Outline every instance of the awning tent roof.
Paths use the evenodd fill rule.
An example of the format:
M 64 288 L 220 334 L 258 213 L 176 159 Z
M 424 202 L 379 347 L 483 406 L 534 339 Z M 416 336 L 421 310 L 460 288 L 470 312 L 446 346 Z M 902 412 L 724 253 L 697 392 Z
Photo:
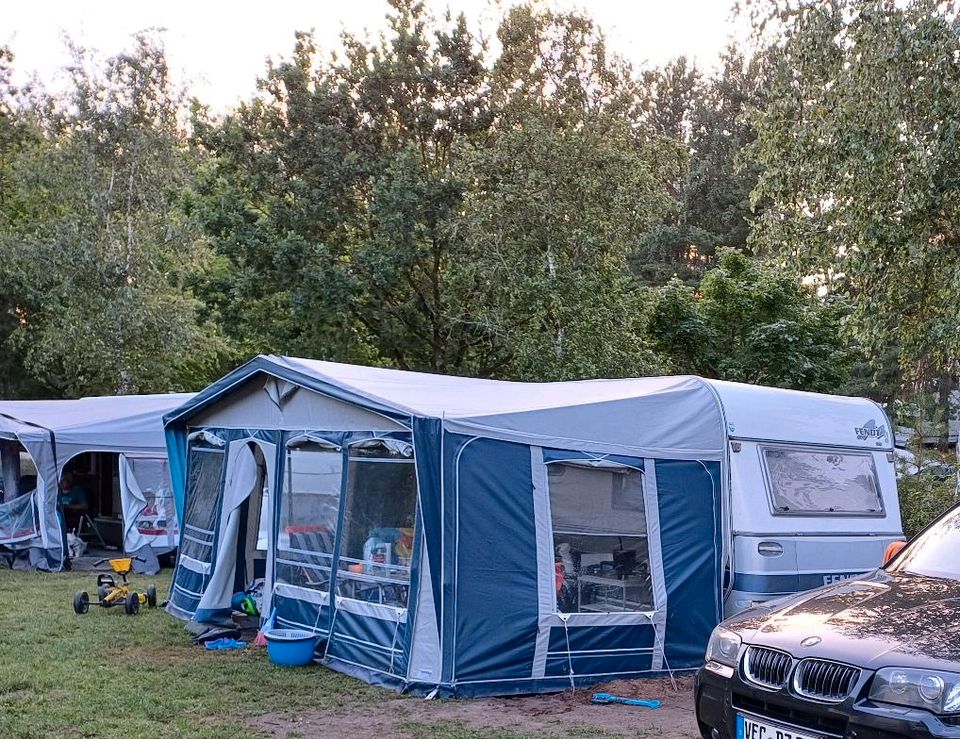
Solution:
M 254 359 L 219 380 L 164 418 L 167 423 L 186 422 L 200 411 L 216 405 L 235 388 L 261 373 L 408 422 L 415 417 L 442 419 L 447 430 L 565 448 L 699 458 L 718 458 L 728 436 L 812 443 L 876 446 L 877 438 L 858 439 L 858 429 L 872 420 L 881 428 L 889 427 L 883 412 L 870 400 L 787 390 L 685 376 L 541 383 L 512 382 L 403 371 L 265 354 Z
M 54 442 L 57 447 L 57 460 L 60 467 L 72 456 L 85 450 L 95 450 L 109 452 L 148 452 L 165 453 L 165 442 L 161 418 L 164 413 L 191 399 L 192 394 L 164 394 L 103 397 L 92 397 L 70 400 L 23 401 L 0 401 L 0 438 L 17 439 L 23 442 Z
M 715 394 L 697 377 L 673 377 L 545 383 L 525 383 L 459 377 L 358 366 L 289 357 L 259 356 L 218 381 L 165 418 L 166 424 L 189 423 L 190 418 L 224 399 L 235 388 L 262 374 L 285 380 L 327 396 L 351 402 L 407 423 L 414 418 L 442 419 L 447 430 L 572 449 L 587 448 L 602 452 L 716 458 L 722 453 L 724 439 Z

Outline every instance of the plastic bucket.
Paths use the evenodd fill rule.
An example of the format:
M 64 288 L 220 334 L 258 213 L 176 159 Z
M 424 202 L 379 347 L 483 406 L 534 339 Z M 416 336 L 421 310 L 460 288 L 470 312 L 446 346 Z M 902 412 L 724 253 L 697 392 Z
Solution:
M 267 650 L 270 661 L 275 664 L 285 666 L 304 666 L 312 662 L 318 637 L 309 631 L 289 629 L 273 629 L 265 632 L 264 636 L 267 642 Z

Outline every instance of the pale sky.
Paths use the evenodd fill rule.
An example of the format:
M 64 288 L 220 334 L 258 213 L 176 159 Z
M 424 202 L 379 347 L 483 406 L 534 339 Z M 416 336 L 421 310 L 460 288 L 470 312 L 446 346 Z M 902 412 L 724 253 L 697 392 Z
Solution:
M 62 89 L 64 80 L 60 68 L 70 60 L 63 41 L 65 34 L 83 46 L 110 56 L 129 46 L 131 35 L 143 29 L 163 28 L 169 63 L 192 93 L 219 111 L 254 93 L 256 78 L 265 72 L 265 60 L 290 54 L 294 31 L 314 29 L 322 50 L 335 50 L 341 30 L 380 32 L 388 7 L 385 0 L 269 0 L 224 2 L 208 0 L 125 1 L 107 0 L 7 0 L 0 19 L 0 45 L 9 45 L 14 50 L 17 81 L 21 82 L 35 73 L 49 89 Z M 541 3 L 559 9 L 582 9 L 592 16 L 606 33 L 609 46 L 638 67 L 660 64 L 683 53 L 703 68 L 711 68 L 732 36 L 743 38 L 742 26 L 737 34 L 730 19 L 731 0 L 545 0 Z M 426 0 L 427 7 L 436 15 L 465 12 L 472 29 L 492 37 L 500 12 L 487 0 Z M 511 6 L 516 0 L 501 0 L 501 6 Z

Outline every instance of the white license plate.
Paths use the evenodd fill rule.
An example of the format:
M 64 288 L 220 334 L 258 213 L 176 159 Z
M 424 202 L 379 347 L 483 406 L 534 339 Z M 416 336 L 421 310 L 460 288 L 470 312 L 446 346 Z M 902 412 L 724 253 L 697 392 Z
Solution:
M 749 716 L 737 714 L 737 739 L 823 739 L 818 736 L 802 732 L 798 732 L 791 728 L 771 723 Z

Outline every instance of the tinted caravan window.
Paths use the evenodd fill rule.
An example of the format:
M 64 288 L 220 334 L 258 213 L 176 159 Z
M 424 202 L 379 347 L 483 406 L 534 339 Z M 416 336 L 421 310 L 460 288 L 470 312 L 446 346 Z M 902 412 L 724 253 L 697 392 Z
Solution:
M 774 511 L 779 514 L 792 514 L 799 513 L 880 515 L 883 511 L 875 467 L 871 453 L 831 450 L 817 451 L 777 447 L 762 447 L 761 451 Z

